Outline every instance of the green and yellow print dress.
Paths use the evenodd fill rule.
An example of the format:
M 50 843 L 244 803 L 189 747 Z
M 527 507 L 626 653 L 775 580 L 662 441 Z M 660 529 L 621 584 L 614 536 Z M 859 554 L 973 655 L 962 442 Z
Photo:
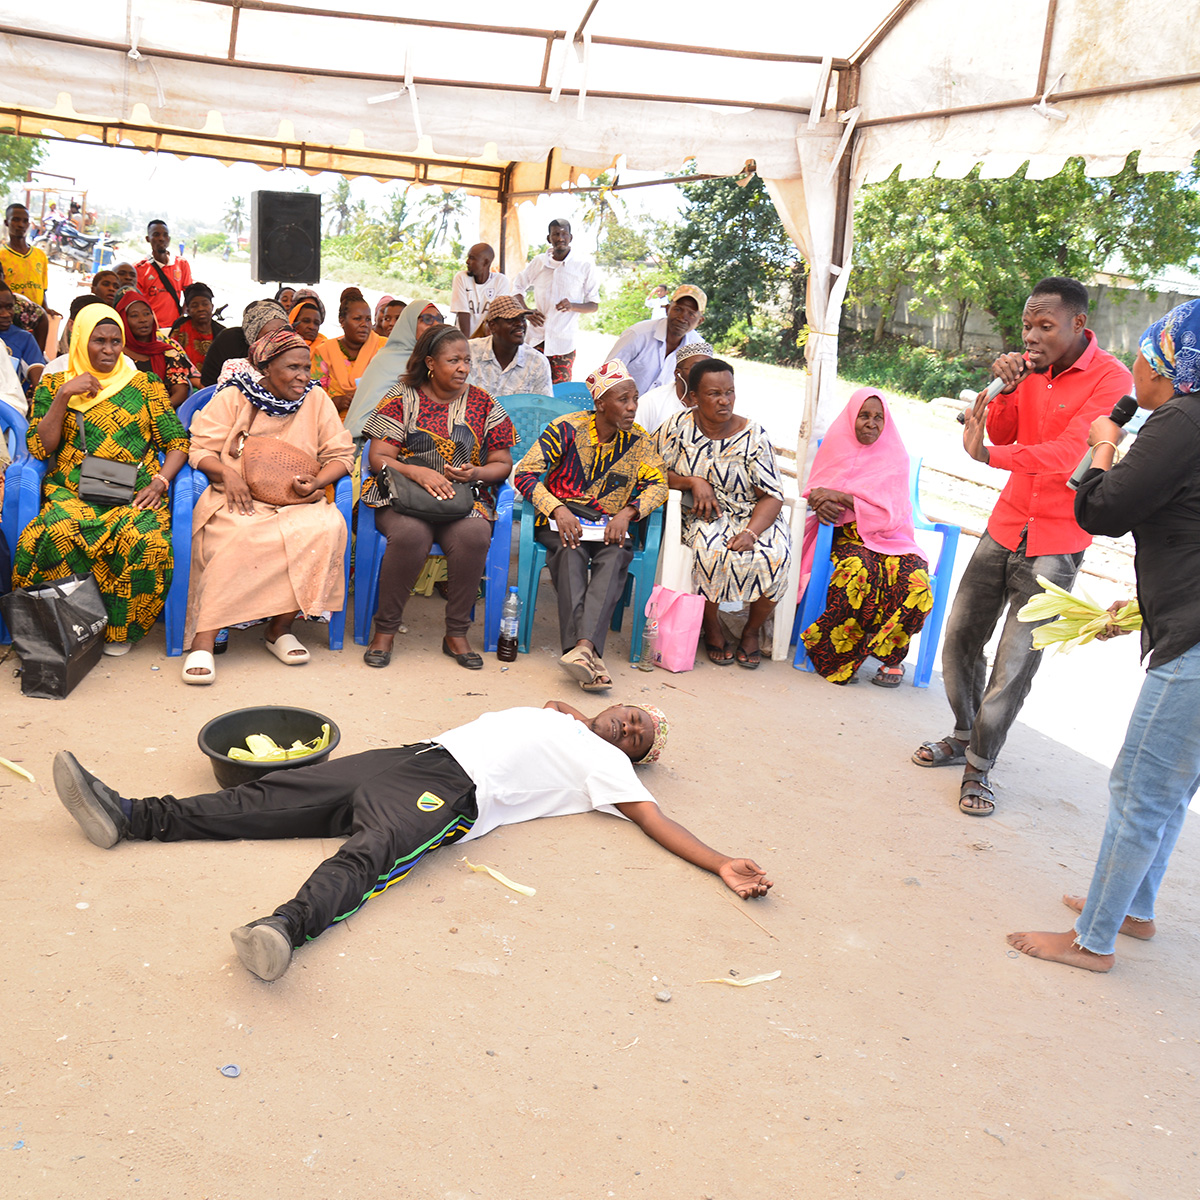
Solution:
M 919 555 L 882 555 L 865 546 L 853 521 L 835 530 L 831 557 L 834 565 L 827 594 L 827 608 L 800 636 L 817 673 L 832 682 L 844 683 L 870 655 L 886 666 L 898 666 L 906 656 L 911 639 L 921 630 L 933 603 L 926 563 Z
M 62 372 L 43 377 L 35 393 L 27 441 L 31 456 L 52 462 L 43 482 L 43 509 L 21 534 L 14 555 L 14 586 L 25 587 L 75 574 L 93 573 L 104 600 L 108 617 L 106 641 L 136 643 L 147 634 L 162 610 L 173 572 L 169 500 L 158 509 L 139 510 L 131 506 L 95 507 L 81 500 L 77 493 L 82 453 L 79 442 L 78 413 L 68 408 L 58 451 L 52 456 L 37 434 L 37 426 L 66 377 Z M 159 455 L 175 450 L 188 452 L 189 438 L 169 403 L 164 386 L 156 376 L 139 372 L 123 389 L 91 408 L 84 418 L 88 454 L 139 465 L 136 490 L 146 487 L 159 468 Z

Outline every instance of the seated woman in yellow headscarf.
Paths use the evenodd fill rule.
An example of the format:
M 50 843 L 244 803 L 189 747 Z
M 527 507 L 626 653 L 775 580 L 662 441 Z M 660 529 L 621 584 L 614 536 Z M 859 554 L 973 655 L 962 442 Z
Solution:
M 170 404 L 162 382 L 137 370 L 123 353 L 125 330 L 117 311 L 98 302 L 83 308 L 74 321 L 67 371 L 45 375 L 36 389 L 27 440 L 31 456 L 52 462 L 43 484 L 44 507 L 21 535 L 14 556 L 14 585 L 23 587 L 76 574 L 93 573 L 106 606 L 105 653 L 120 655 L 145 636 L 163 608 L 173 569 L 169 507 L 164 503 L 172 479 L 187 460 L 188 437 Z M 89 455 L 139 465 L 130 503 L 103 507 L 80 499 L 78 488 L 82 458 L 81 431 Z

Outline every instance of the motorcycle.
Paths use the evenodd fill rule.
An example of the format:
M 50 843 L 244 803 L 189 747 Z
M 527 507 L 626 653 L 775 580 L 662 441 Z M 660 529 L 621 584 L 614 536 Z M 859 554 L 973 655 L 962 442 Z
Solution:
M 44 249 L 50 262 L 60 263 L 69 269 L 81 272 L 91 271 L 98 245 L 100 249 L 100 263 L 106 263 L 113 259 L 120 243 L 105 233 L 91 235 L 81 233 L 65 217 L 54 223 L 47 231 L 34 239 L 33 244 Z

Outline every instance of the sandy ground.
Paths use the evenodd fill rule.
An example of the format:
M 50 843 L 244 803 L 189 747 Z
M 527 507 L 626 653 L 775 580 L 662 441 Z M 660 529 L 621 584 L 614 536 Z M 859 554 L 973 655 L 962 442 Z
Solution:
M 988 821 L 957 814 L 957 773 L 912 766 L 912 748 L 949 727 L 939 675 L 929 690 L 837 689 L 783 664 L 672 676 L 629 669 L 627 636 L 614 634 L 607 653 L 621 699 L 650 699 L 670 712 L 675 728 L 665 759 L 644 777 L 666 809 L 719 849 L 756 858 L 776 881 L 769 899 L 745 903 L 613 818 L 598 814 L 504 828 L 469 846 L 470 856 L 538 889 L 526 899 L 467 869 L 450 848 L 308 948 L 274 986 L 250 977 L 234 958 L 227 931 L 286 900 L 334 842 L 123 844 L 106 853 L 87 843 L 54 796 L 49 763 L 62 746 L 126 794 L 202 791 L 214 785 L 194 736 L 209 717 L 240 706 L 281 701 L 322 710 L 342 726 L 340 754 L 418 739 L 497 707 L 579 698 L 554 664 L 553 606 L 543 591 L 531 655 L 467 674 L 439 652 L 440 602 L 415 598 L 391 669 L 368 671 L 356 646 L 331 654 L 319 629 L 304 631 L 314 662 L 290 672 L 262 651 L 260 630 L 237 633 L 212 689 L 184 689 L 158 635 L 123 660 L 105 660 L 66 702 L 23 700 L 10 657 L 0 668 L 1 752 L 24 761 L 38 783 L 0 776 L 8 916 L 0 940 L 6 1012 L 0 1120 L 6 1194 L 23 1198 L 393 1196 L 514 1200 L 608 1197 L 828 1196 L 1170 1198 L 1200 1194 L 1194 1116 L 1200 1095 L 1200 948 L 1196 821 L 1188 821 L 1161 896 L 1158 937 L 1150 944 L 1121 939 L 1117 969 L 1101 977 L 1020 957 L 1003 942 L 1010 929 L 1068 927 L 1060 893 L 1086 889 L 1105 817 L 1107 772 L 1141 679 L 1132 638 L 1047 661 L 994 775 L 1000 811 Z M 778 971 L 779 980 L 742 989 L 698 981 Z

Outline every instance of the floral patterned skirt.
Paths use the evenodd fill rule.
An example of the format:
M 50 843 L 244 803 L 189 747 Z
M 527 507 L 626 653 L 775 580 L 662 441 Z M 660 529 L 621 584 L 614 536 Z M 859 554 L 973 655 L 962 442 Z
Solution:
M 886 556 L 865 547 L 853 522 L 836 530 L 831 558 L 834 566 L 827 594 L 827 608 L 800 636 L 818 674 L 835 683 L 847 680 L 869 655 L 889 667 L 903 662 L 912 638 L 920 631 L 934 603 L 926 564 L 919 555 Z

